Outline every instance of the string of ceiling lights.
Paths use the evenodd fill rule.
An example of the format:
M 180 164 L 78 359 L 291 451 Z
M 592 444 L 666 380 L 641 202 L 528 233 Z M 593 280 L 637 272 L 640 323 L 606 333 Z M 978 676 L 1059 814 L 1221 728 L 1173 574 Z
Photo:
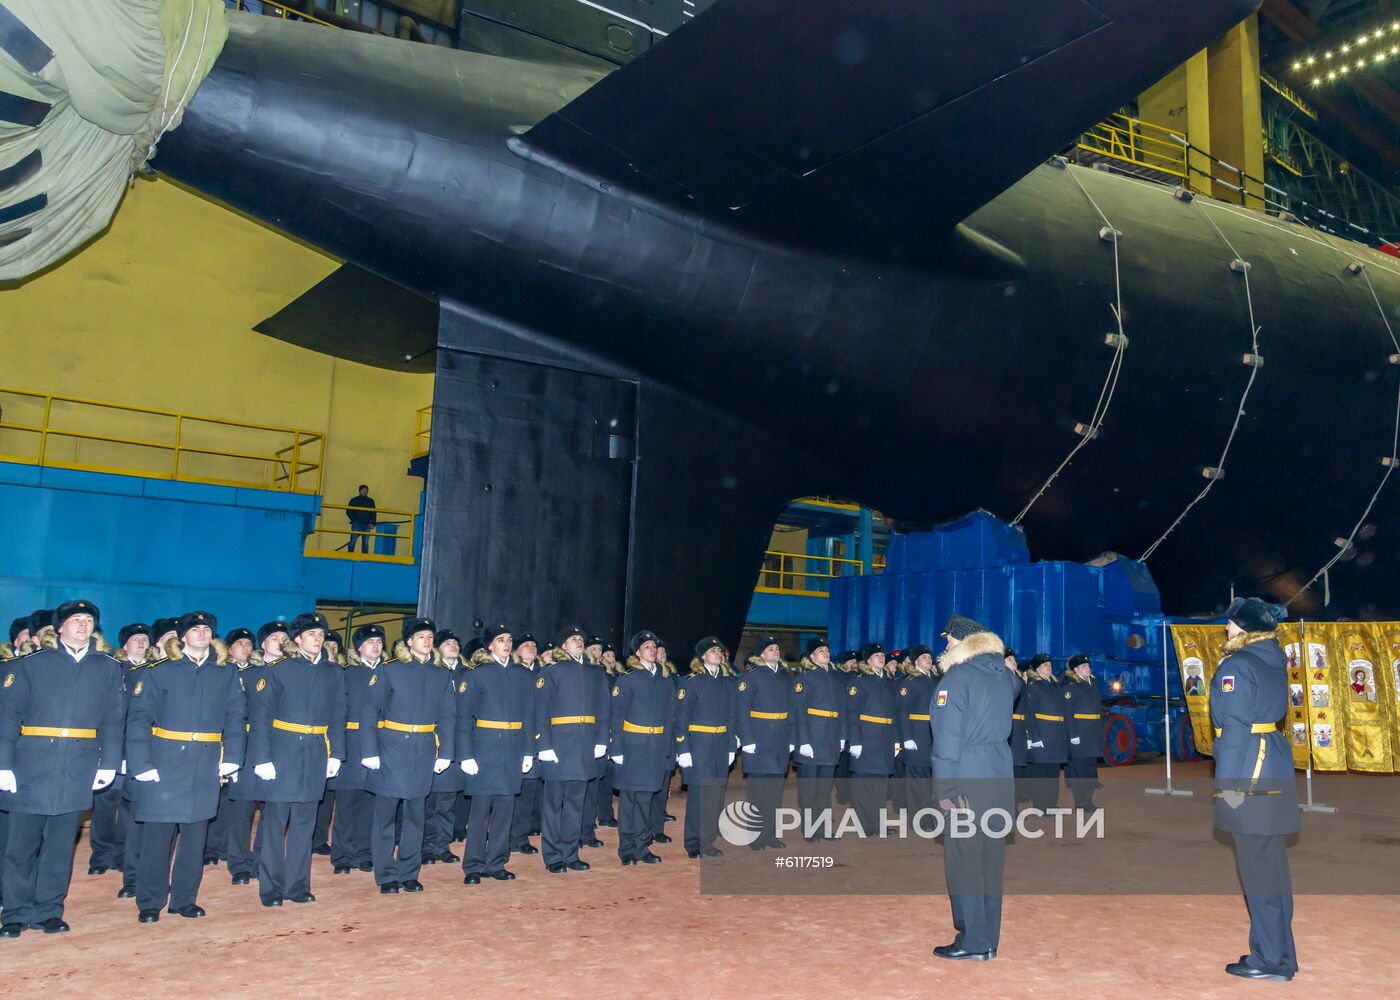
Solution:
M 1319 86 L 1383 64 L 1400 55 L 1400 20 L 1387 26 L 1381 26 L 1335 48 L 1297 59 L 1293 64 L 1294 72 L 1310 75 L 1313 86 Z

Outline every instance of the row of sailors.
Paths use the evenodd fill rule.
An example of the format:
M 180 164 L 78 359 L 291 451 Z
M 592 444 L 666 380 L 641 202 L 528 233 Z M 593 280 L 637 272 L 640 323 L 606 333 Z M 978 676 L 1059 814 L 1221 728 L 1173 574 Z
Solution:
M 577 852 L 592 839 L 592 808 L 605 772 L 619 793 L 619 856 L 624 865 L 660 862 L 649 845 L 664 841 L 664 801 L 671 771 L 678 766 L 690 791 L 685 840 L 690 857 L 712 856 L 728 774 L 739 753 L 764 827 L 752 849 L 782 847 L 773 825 L 785 775 L 795 765 L 801 806 L 815 816 L 830 806 L 833 781 L 843 763 L 862 780 L 851 783 L 852 803 L 864 830 L 874 829 L 893 774 L 906 774 L 931 805 L 930 707 L 937 698 L 938 672 L 927 646 L 907 651 L 898 673 L 877 643 L 840 668 L 823 639 L 808 643 L 799 673 L 784 665 L 776 637 L 764 636 L 742 675 L 733 676 L 724 644 L 710 636 L 698 643 L 688 676 L 676 679 L 657 636 L 644 630 L 631 638 L 625 666 L 608 671 L 601 641 L 573 628 L 540 657 L 534 638 L 501 625 L 487 630 L 462 664 L 458 639 L 421 618 L 408 621 L 394 659 L 384 660 L 385 632 L 374 624 L 356 630 L 344 670 L 324 647 L 330 626 L 318 613 L 231 633 L 220 644 L 213 615 L 195 611 L 173 622 L 123 627 L 115 661 L 104 654 L 93 604 L 66 603 L 32 634 L 40 648 L 7 667 L 0 695 L 0 794 L 11 821 L 5 854 L 0 936 L 17 936 L 26 926 L 60 931 L 76 825 L 97 794 L 119 785 L 132 869 L 120 895 L 135 895 L 141 921 L 158 921 L 161 909 L 191 917 L 204 914 L 196 902 L 211 818 L 220 817 L 235 881 L 251 881 L 247 869 L 254 803 L 264 803 L 257 844 L 257 872 L 263 905 L 310 901 L 312 830 L 328 785 L 336 792 L 337 872 L 372 868 L 382 894 L 421 891 L 422 843 L 429 805 L 470 796 L 464 881 L 515 878 L 504 866 L 511 850 L 534 854 L 526 838 L 538 808 L 544 863 L 551 873 L 588 870 Z M 145 658 L 153 636 L 165 658 Z

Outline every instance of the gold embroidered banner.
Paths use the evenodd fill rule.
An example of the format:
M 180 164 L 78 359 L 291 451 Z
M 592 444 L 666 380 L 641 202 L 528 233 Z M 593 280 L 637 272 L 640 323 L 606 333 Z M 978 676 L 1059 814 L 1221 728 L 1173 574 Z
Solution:
M 1353 626 L 1326 623 L 1304 622 L 1301 628 L 1303 687 L 1302 693 L 1310 730 L 1314 770 L 1323 771 L 1347 771 L 1346 710 L 1346 682 L 1342 679 L 1346 658 L 1342 651 L 1339 629 Z
M 1200 753 L 1208 755 L 1212 752 L 1214 732 L 1210 717 L 1209 700 L 1210 683 L 1219 661 L 1217 650 L 1224 640 L 1224 626 L 1174 624 L 1170 628 L 1196 747 Z
M 1389 737 L 1393 770 L 1400 773 L 1400 623 L 1369 623 L 1377 643 L 1375 667 L 1376 697 L 1383 725 Z
M 1388 717 L 1382 714 L 1377 691 L 1378 665 L 1386 663 L 1380 653 L 1381 639 L 1377 629 L 1369 623 L 1307 623 L 1304 630 L 1309 645 L 1321 641 L 1326 647 L 1329 666 L 1328 685 L 1332 700 L 1333 736 L 1338 750 L 1345 752 L 1344 768 L 1355 771 L 1390 773 L 1394 770 Z M 1315 746 L 1315 767 L 1325 770 L 1324 759 L 1320 746 Z M 1309 687 L 1316 685 L 1315 665 L 1309 676 Z
M 1295 769 L 1307 769 L 1310 756 L 1310 745 L 1306 703 L 1306 685 L 1302 662 L 1300 627 L 1297 622 L 1281 623 L 1278 632 L 1278 638 L 1287 658 L 1289 694 L 1288 702 L 1289 706 L 1284 729 L 1292 752 Z

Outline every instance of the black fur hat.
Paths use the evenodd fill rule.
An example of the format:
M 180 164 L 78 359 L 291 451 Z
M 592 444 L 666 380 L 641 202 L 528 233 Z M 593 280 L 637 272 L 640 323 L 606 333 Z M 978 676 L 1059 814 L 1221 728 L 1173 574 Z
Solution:
M 1262 632 L 1275 630 L 1284 614 L 1282 610 L 1256 597 L 1241 598 L 1237 597 L 1231 603 L 1225 614 L 1226 618 L 1247 632 Z

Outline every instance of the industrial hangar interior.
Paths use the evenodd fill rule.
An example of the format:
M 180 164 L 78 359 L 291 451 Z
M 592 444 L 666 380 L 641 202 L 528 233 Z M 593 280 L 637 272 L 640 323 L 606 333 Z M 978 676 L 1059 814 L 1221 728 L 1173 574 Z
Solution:
M 262 996 L 291 988 L 370 998 L 457 989 L 520 996 L 1234 996 L 1295 980 L 1317 998 L 1373 994 L 1400 973 L 1385 930 L 1400 918 L 1394 830 L 1400 810 L 1400 293 L 1400 3 L 1395 0 L 510 0 L 0 0 L 0 620 L 0 977 L 45 996 Z

